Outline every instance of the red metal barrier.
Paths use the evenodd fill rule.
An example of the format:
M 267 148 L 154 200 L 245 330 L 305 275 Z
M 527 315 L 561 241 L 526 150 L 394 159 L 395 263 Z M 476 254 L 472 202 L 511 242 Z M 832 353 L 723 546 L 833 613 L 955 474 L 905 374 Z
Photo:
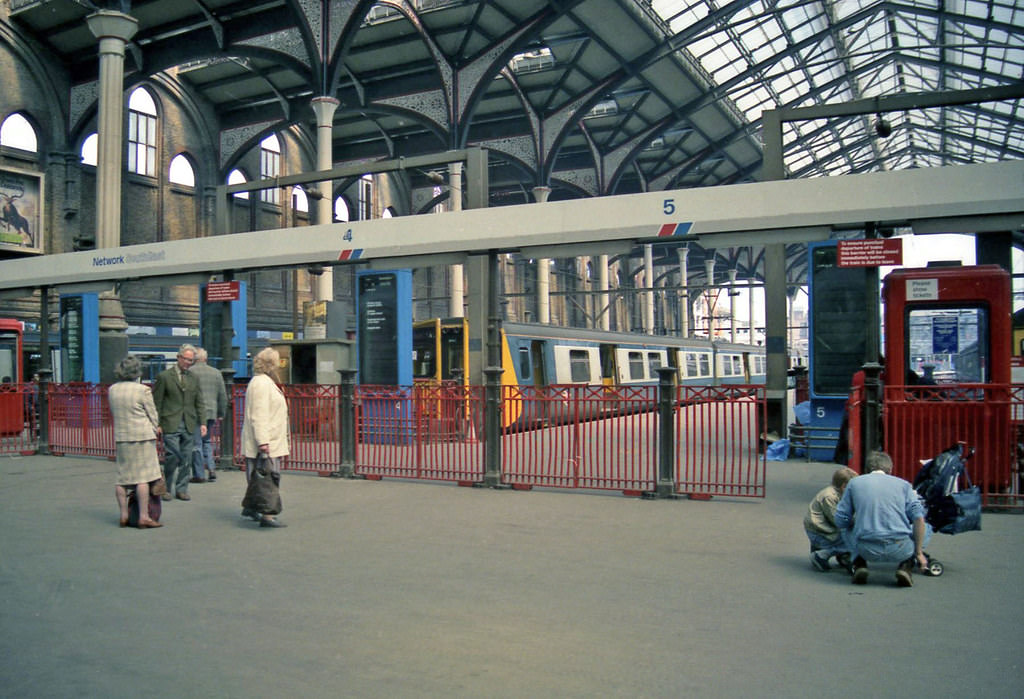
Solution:
M 863 385 L 852 386 L 847 405 L 848 426 L 847 431 L 848 458 L 847 462 L 854 470 L 861 471 L 864 457 L 862 443 L 862 422 L 864 403 L 866 399 L 866 391 Z
M 503 386 L 502 404 L 513 414 L 529 416 L 522 424 L 506 429 L 502 437 L 502 481 L 515 487 L 537 486 L 571 488 L 620 490 L 633 495 L 654 490 L 657 466 L 657 386 L 623 387 L 556 385 L 539 388 Z
M 52 454 L 57 455 L 69 454 L 114 459 L 116 455 L 112 420 L 107 399 L 108 386 L 101 384 L 79 383 L 50 384 L 48 393 L 49 423 L 49 447 Z
M 336 471 L 340 462 L 338 400 L 340 388 L 336 385 L 297 384 L 282 386 L 287 401 L 290 421 L 290 454 L 282 468 L 290 470 L 315 471 L 323 475 Z
M 0 387 L 0 455 L 30 455 L 36 452 L 38 445 L 37 414 L 36 413 L 37 399 L 36 385 L 32 383 L 2 383 Z
M 760 425 L 764 425 L 767 416 L 764 386 L 739 386 L 705 387 L 682 386 L 677 388 L 676 437 L 676 473 L 677 491 L 696 497 L 720 496 L 765 497 L 766 456 L 759 447 Z
M 934 386 L 885 386 L 884 439 L 885 449 L 893 458 L 895 475 L 912 481 L 920 467 L 920 462 L 933 457 L 943 450 L 962 441 L 977 451 L 968 462 L 968 471 L 973 482 L 981 487 L 984 506 L 988 508 L 1019 509 L 1024 506 L 1021 498 L 1017 457 L 1016 429 L 1011 425 L 1011 416 L 1021 409 L 1022 388 L 1001 384 L 961 384 Z
M 482 436 L 483 392 L 481 387 L 468 387 L 457 384 L 446 384 L 441 386 L 424 386 L 404 387 L 360 385 L 356 387 L 356 437 L 355 472 L 368 478 L 394 477 L 453 481 L 466 485 L 483 481 L 484 463 Z

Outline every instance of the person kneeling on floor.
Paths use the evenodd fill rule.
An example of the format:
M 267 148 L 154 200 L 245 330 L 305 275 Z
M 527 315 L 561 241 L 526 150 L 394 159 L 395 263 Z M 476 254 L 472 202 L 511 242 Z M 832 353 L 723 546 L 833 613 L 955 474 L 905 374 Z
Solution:
M 896 581 L 900 587 L 910 587 L 913 583 L 912 572 L 916 564 L 924 570 L 928 564 L 924 549 L 930 537 L 930 529 L 926 523 L 924 506 L 909 482 L 891 475 L 893 465 L 890 455 L 877 451 L 868 455 L 865 466 L 866 473 L 849 482 L 836 509 L 835 522 L 840 529 L 854 558 L 853 563 L 853 584 L 866 584 L 868 577 L 868 562 L 897 562 Z
M 849 481 L 858 475 L 853 469 L 842 467 L 833 472 L 831 484 L 817 493 L 809 505 L 803 521 L 805 532 L 810 542 L 810 562 L 816 570 L 823 572 L 830 570 L 829 559 L 834 556 L 839 566 L 852 572 L 852 566 L 850 554 L 835 522 L 835 511 Z

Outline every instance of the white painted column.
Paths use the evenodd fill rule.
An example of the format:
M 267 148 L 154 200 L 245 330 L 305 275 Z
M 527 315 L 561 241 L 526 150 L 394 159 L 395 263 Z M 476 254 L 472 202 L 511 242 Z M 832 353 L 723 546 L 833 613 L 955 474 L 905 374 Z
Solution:
M 600 307 L 598 311 L 600 320 L 598 326 L 601 330 L 608 331 L 610 328 L 610 318 L 611 314 L 610 301 L 610 297 L 608 293 L 609 285 L 609 257 L 606 253 L 599 256 L 598 282 L 600 293 L 599 300 Z
M 97 132 L 98 138 L 96 189 L 96 247 L 100 249 L 118 247 L 121 243 L 121 231 L 124 104 L 124 59 L 126 42 L 134 36 L 139 25 L 136 19 L 124 13 L 102 10 L 86 17 L 87 27 L 99 40 L 99 96 Z
M 449 305 L 449 317 L 464 317 L 464 301 L 465 289 L 463 264 L 453 264 L 448 267 L 451 281 L 451 293 Z M 449 164 L 449 183 L 450 189 L 449 196 L 450 208 L 452 212 L 462 211 L 462 161 L 457 161 Z
M 317 122 L 317 159 L 316 166 L 318 170 L 327 170 L 333 167 L 332 137 L 333 129 L 333 116 L 340 103 L 337 99 L 327 96 L 312 97 L 311 103 Z M 318 183 L 317 187 L 321 197 L 317 203 L 317 223 L 322 224 L 331 223 L 333 219 L 333 184 L 329 180 Z M 333 278 L 333 268 L 327 266 L 315 282 L 315 301 L 334 301 Z
M 681 308 L 679 333 L 681 337 L 685 338 L 689 336 L 689 316 L 690 302 L 688 288 L 688 247 L 681 247 L 677 249 L 677 255 L 679 260 L 680 278 L 680 304 Z
M 538 322 L 546 324 L 550 323 L 550 260 L 546 258 L 539 258 L 536 262 Z M 544 186 L 537 186 L 532 189 L 536 203 L 546 203 L 551 191 L 550 187 Z
M 754 296 L 755 292 L 753 270 L 750 271 L 751 275 L 748 280 L 748 294 L 749 344 L 756 345 L 756 340 L 755 301 Z
M 644 313 L 644 331 L 649 334 L 654 334 L 654 280 L 653 247 L 651 244 L 644 244 L 644 284 L 645 290 Z
M 715 262 L 713 257 L 705 260 L 705 266 L 708 290 L 707 297 L 708 329 L 708 335 L 709 339 L 714 339 L 715 332 L 714 315 L 714 309 L 717 304 L 712 302 L 713 296 L 717 298 L 717 290 L 713 288 L 714 282 L 714 272 Z
M 736 317 L 735 298 L 734 294 L 739 292 L 735 290 L 737 270 L 735 268 L 728 270 L 729 282 L 728 294 L 729 302 L 730 324 L 730 342 L 736 343 L 737 320 Z

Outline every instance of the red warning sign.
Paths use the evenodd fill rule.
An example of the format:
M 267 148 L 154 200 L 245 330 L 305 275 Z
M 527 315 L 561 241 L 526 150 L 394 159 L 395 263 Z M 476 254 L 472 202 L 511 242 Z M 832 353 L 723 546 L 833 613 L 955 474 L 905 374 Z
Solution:
M 240 299 L 240 285 L 239 281 L 229 281 L 227 282 L 211 282 L 207 284 L 206 291 L 206 302 L 217 302 L 234 301 Z

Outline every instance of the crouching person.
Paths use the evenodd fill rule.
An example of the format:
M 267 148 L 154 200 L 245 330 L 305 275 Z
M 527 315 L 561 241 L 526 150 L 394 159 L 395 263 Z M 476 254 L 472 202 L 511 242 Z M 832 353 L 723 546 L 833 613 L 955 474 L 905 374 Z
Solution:
M 900 587 L 910 587 L 913 583 L 912 574 L 915 564 L 923 569 L 929 565 L 923 551 L 932 533 L 926 523 L 924 506 L 909 482 L 891 475 L 892 461 L 889 455 L 883 452 L 873 452 L 867 456 L 865 467 L 866 473 L 849 482 L 836 509 L 835 522 L 841 531 L 853 557 L 853 584 L 866 584 L 868 577 L 868 562 L 897 562 L 896 581 Z
M 832 475 L 831 484 L 817 493 L 809 505 L 803 521 L 805 532 L 810 542 L 810 560 L 813 567 L 822 572 L 830 570 L 830 559 L 834 556 L 839 566 L 851 572 L 851 559 L 849 551 L 842 537 L 841 532 L 835 521 L 835 512 L 846 487 L 850 480 L 858 474 L 847 466 L 836 470 Z

